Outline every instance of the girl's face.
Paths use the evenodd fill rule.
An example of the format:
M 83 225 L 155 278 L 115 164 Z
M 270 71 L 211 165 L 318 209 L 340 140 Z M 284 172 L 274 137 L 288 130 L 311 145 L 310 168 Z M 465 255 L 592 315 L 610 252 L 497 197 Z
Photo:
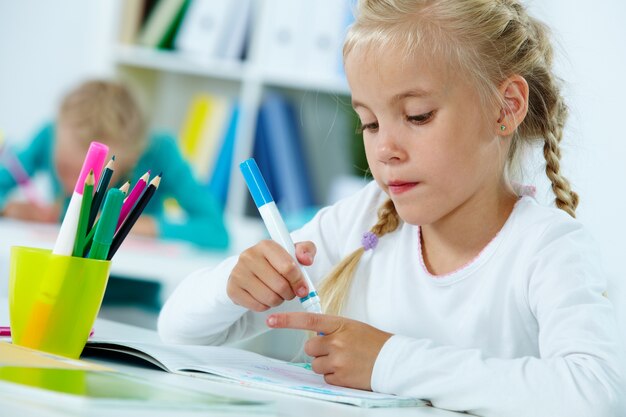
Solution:
M 408 59 L 397 50 L 389 50 L 376 54 L 366 48 L 350 52 L 346 60 L 345 67 L 352 94 L 353 106 L 362 124 L 366 156 L 372 173 L 379 186 L 390 196 L 400 217 L 408 223 L 418 225 L 432 224 L 449 216 L 465 205 L 477 208 L 502 187 L 502 173 L 507 150 L 496 133 L 498 111 L 494 112 L 492 123 L 488 122 L 475 89 L 452 70 L 418 58 Z

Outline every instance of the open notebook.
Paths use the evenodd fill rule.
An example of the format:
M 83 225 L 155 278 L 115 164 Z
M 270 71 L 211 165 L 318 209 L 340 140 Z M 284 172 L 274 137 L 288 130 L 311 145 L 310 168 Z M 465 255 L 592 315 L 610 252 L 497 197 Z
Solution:
M 155 382 L 147 379 L 124 374 L 89 362 L 69 359 L 17 346 L 0 341 L 0 411 L 0 415 L 16 415 L 30 409 L 43 407 L 57 411 L 61 414 L 100 415 L 110 415 L 111 411 L 127 411 L 140 412 L 144 415 L 176 415 L 200 413 L 221 416 L 231 416 L 276 415 L 271 404 L 226 397 Z M 15 412 L 6 412 L 8 407 L 16 408 Z
M 401 407 L 426 405 L 422 400 L 341 387 L 327 384 L 321 375 L 314 373 L 307 364 L 297 364 L 270 358 L 245 350 L 225 347 L 176 345 L 122 341 L 89 341 L 83 354 L 96 355 L 102 350 L 125 353 L 145 360 L 169 372 L 182 374 L 205 375 L 211 377 L 216 377 L 248 386 L 266 389 L 329 401 L 356 405 L 362 407 Z

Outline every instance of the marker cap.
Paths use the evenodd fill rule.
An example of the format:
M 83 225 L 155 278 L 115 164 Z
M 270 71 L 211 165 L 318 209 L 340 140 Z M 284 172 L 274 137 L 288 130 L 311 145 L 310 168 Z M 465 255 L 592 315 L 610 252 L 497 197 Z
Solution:
M 240 163 L 240 168 L 250 192 L 257 207 L 258 208 L 266 204 L 274 201 L 274 200 L 268 188 L 255 160 L 250 158 Z
M 86 157 L 85 157 L 81 171 L 75 186 L 74 192 L 83 195 L 84 182 L 90 170 L 93 170 L 95 178 L 95 182 L 97 183 L 101 172 L 104 166 L 105 160 L 109 151 L 109 147 L 106 145 L 95 141 L 90 144 Z
M 101 216 L 98 222 L 93 240 L 103 244 L 110 245 L 112 241 L 118 218 L 125 194 L 120 190 L 116 188 L 111 188 L 107 192 Z

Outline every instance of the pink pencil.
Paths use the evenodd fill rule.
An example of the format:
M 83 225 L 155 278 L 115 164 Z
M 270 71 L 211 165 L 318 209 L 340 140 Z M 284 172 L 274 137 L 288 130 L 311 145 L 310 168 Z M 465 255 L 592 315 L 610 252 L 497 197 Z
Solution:
M 11 328 L 8 326 L 0 326 L 0 337 L 10 337 L 11 335 Z M 94 329 L 92 328 L 89 334 L 89 337 L 92 337 L 94 333 Z
M 2 144 L 0 147 L 0 157 L 5 159 L 6 167 L 8 172 L 22 189 L 26 197 L 30 203 L 36 206 L 44 204 L 38 196 L 35 190 L 28 174 L 26 170 L 17 156 L 12 151 L 9 147 Z
M 124 201 L 121 210 L 116 229 L 116 233 L 118 231 L 126 218 L 145 189 L 150 175 L 150 171 L 148 171 L 140 178 L 133 188 L 128 196 Z

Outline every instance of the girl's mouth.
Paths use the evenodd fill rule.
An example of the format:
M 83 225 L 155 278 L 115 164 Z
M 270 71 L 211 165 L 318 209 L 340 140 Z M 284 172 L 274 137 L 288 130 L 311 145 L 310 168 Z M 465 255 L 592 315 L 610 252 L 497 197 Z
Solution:
M 389 183 L 388 184 L 388 188 L 390 193 L 395 195 L 399 195 L 408 191 L 412 189 L 418 185 L 420 183 L 416 182 L 391 182 Z

